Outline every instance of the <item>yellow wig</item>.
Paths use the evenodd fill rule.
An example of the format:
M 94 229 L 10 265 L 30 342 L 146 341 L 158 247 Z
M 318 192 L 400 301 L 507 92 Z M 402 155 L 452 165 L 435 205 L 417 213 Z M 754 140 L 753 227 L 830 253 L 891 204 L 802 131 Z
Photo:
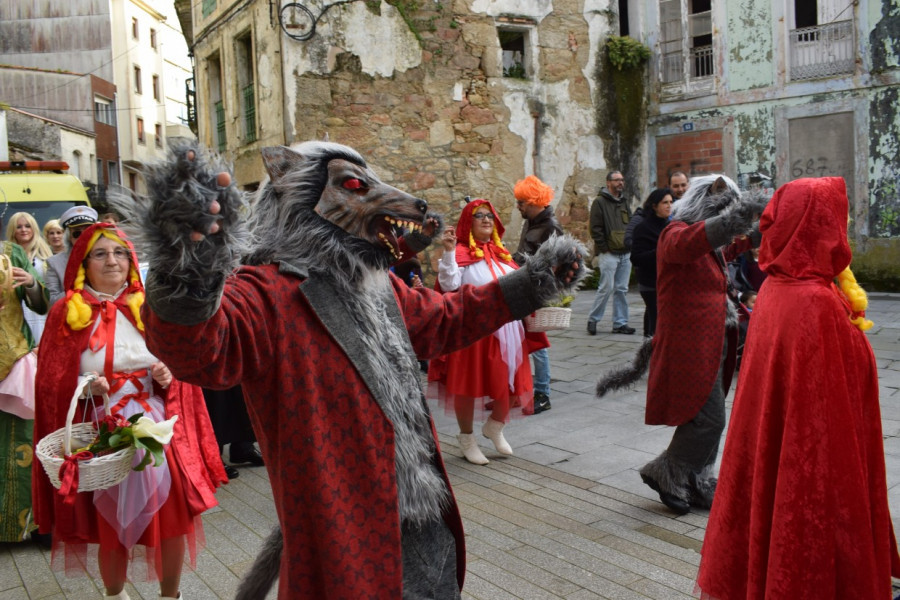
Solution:
M 82 296 L 86 275 L 84 265 L 80 263 L 71 292 L 67 296 L 67 311 L 66 320 L 70 328 L 74 331 L 82 330 L 93 323 L 91 306 L 86 302 Z M 130 260 L 128 277 L 129 287 L 136 287 L 136 290 L 127 296 L 125 302 L 131 311 L 138 329 L 143 333 L 144 327 L 140 315 L 140 310 L 144 300 L 144 295 L 140 283 L 140 275 L 134 262 Z M 131 251 L 128 245 L 112 229 L 96 229 L 87 245 L 85 256 L 89 253 L 98 239 L 102 236 L 112 240 Z

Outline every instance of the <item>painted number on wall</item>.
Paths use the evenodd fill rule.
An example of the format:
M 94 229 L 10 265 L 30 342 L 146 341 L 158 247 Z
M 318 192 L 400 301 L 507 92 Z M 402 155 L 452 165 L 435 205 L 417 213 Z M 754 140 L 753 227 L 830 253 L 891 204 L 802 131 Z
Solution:
M 822 177 L 830 173 L 838 172 L 829 168 L 828 159 L 824 157 L 819 158 L 799 159 L 793 162 L 791 168 L 791 174 L 793 179 L 804 177 Z

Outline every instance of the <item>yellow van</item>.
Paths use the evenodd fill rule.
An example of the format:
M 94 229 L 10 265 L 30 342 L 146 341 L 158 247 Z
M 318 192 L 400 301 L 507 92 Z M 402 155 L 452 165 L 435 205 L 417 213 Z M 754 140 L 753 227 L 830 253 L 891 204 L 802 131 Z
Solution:
M 58 218 L 66 210 L 76 205 L 91 205 L 85 187 L 78 178 L 65 172 L 69 167 L 65 161 L 0 161 L 0 214 L 4 220 L 2 231 L 5 231 L 6 219 L 18 212 L 32 213 L 41 229 L 47 221 Z

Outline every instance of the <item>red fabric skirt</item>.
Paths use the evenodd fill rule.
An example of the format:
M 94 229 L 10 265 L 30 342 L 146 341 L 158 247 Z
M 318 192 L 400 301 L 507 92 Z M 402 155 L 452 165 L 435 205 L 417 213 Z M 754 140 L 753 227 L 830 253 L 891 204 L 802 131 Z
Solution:
M 509 407 L 510 415 L 532 414 L 533 410 L 533 384 L 527 344 L 523 339 L 521 362 L 514 375 L 513 390 L 509 384 L 509 370 L 501 355 L 500 343 L 494 335 L 490 335 L 465 348 L 434 360 L 429 364 L 427 397 L 437 399 L 447 414 L 454 414 L 457 403 L 471 398 L 481 419 L 495 407 Z
M 188 504 L 183 468 L 178 462 L 170 446 L 166 450 L 165 456 L 171 473 L 171 485 L 168 497 L 135 545 L 128 553 L 129 563 L 127 576 L 129 581 L 158 581 L 162 575 L 162 543 L 181 536 L 184 541 L 191 571 L 196 569 L 196 557 L 205 545 L 201 515 L 192 517 Z M 53 525 L 51 568 L 56 571 L 64 571 L 67 577 L 90 576 L 99 578 L 98 554 L 100 549 L 111 550 L 121 546 L 116 530 L 93 510 L 92 493 L 81 493 L 75 505 L 72 522 L 58 522 Z

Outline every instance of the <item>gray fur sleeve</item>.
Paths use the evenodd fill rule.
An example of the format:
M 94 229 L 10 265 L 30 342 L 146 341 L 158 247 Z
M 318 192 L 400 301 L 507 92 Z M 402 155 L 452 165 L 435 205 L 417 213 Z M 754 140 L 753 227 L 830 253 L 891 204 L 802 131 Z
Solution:
M 573 291 L 586 273 L 584 262 L 587 251 L 584 245 L 569 235 L 553 235 L 537 249 L 533 256 L 528 257 L 524 267 L 499 279 L 501 289 L 515 319 L 521 319 L 563 295 Z M 565 282 L 564 278 L 570 271 L 574 271 L 574 276 L 570 282 Z M 570 266 L 577 263 L 577 270 Z
M 148 196 L 135 199 L 119 198 L 112 202 L 117 210 L 127 218 L 122 225 L 138 249 L 140 256 L 150 264 L 146 287 L 147 304 L 164 320 L 180 324 L 191 325 L 207 320 L 217 309 L 226 277 L 234 270 L 248 244 L 249 236 L 244 221 L 247 208 L 243 195 L 232 182 L 226 187 L 218 186 L 217 175 L 231 170 L 224 161 L 195 145 L 183 144 L 172 148 L 167 161 L 149 167 L 146 173 Z M 194 231 L 207 232 L 215 221 L 221 230 L 198 241 L 193 241 L 190 236 Z M 216 215 L 209 213 L 212 201 L 219 202 L 220 212 Z M 193 153 L 193 160 L 188 159 L 189 153 Z
M 742 235 L 751 235 L 754 222 L 763 211 L 768 203 L 769 197 L 758 191 L 743 193 L 736 201 L 732 203 L 720 214 L 705 221 L 707 238 L 713 249 L 729 244 L 736 237 Z

